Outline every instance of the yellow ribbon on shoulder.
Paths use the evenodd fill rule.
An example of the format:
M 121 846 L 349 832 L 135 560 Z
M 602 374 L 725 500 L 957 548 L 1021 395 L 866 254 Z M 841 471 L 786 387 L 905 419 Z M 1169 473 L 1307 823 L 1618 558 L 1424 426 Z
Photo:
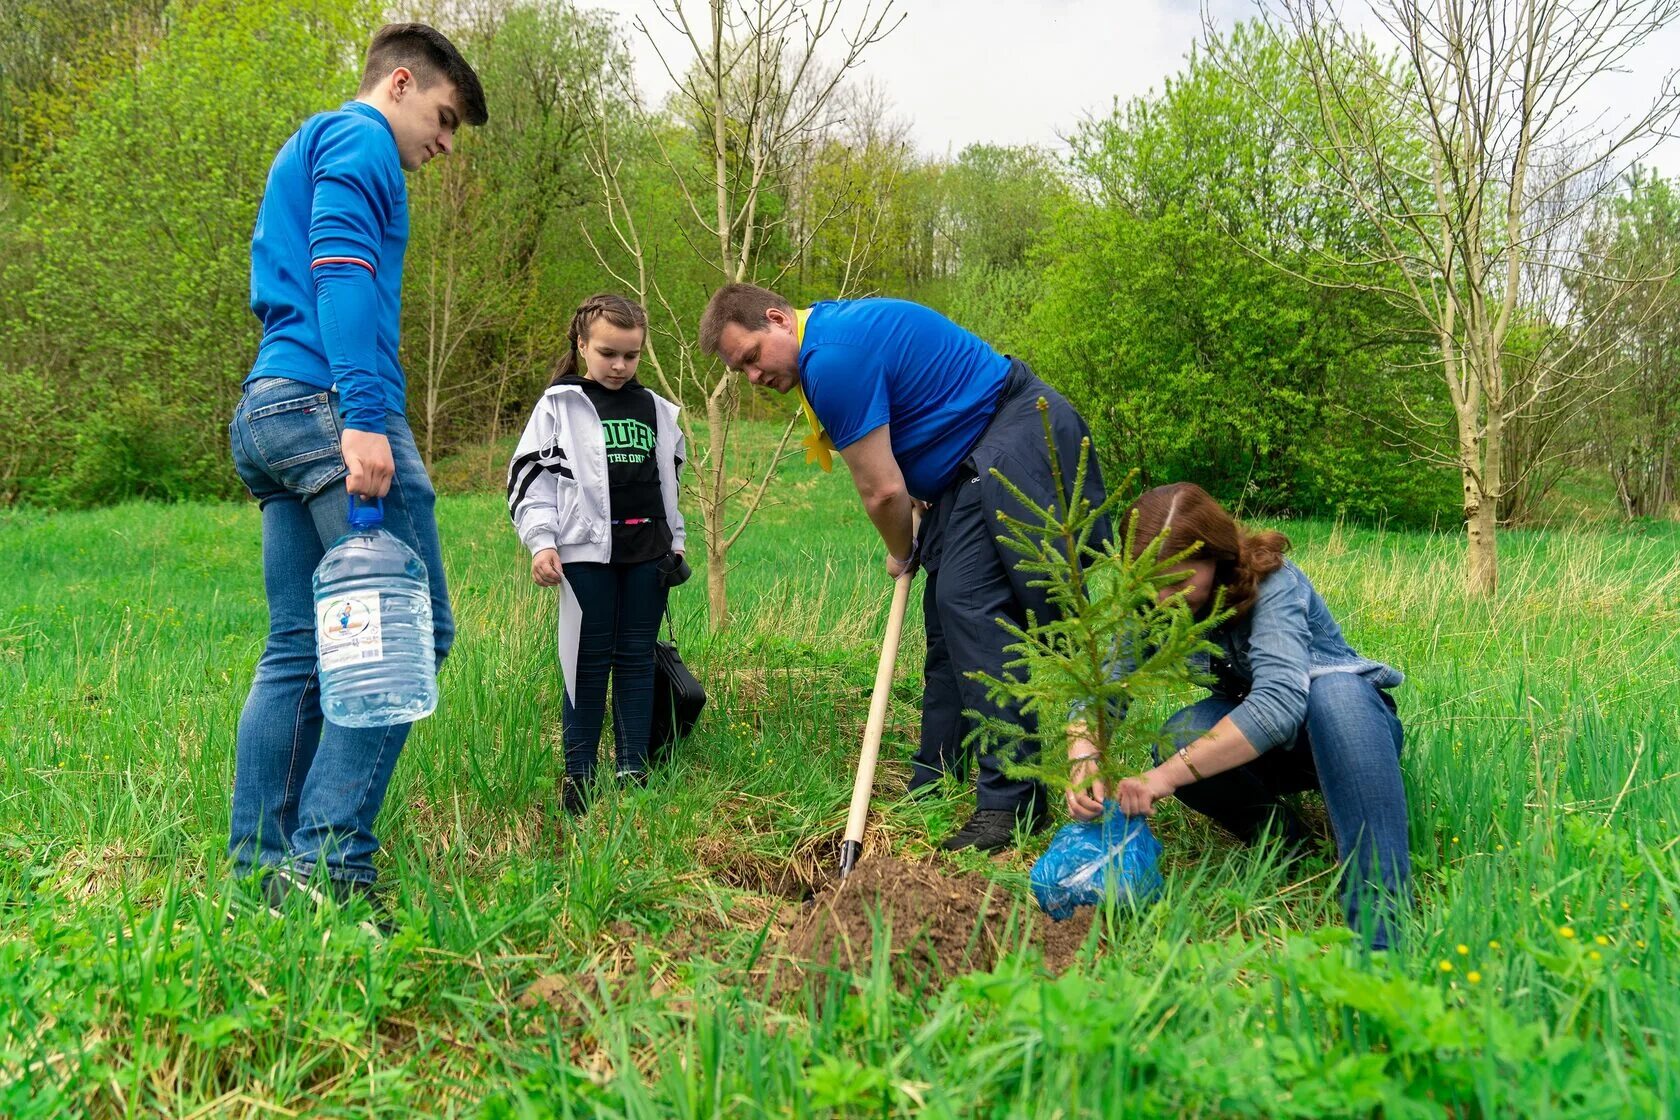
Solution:
M 806 450 L 806 464 L 817 463 L 825 473 L 833 471 L 832 456 L 837 450 L 831 439 L 823 429 L 801 385 L 797 389 L 800 405 L 808 421 L 810 432 L 802 440 L 802 445 Z M 803 333 L 811 308 L 795 310 L 796 328 L 796 344 L 802 343 Z

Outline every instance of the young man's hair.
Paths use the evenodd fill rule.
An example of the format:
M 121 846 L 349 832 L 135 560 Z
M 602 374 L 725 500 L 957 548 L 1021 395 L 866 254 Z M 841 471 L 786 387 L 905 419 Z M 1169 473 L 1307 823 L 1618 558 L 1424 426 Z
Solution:
M 699 342 L 704 353 L 718 355 L 722 330 L 732 322 L 750 332 L 764 329 L 768 325 L 767 312 L 773 308 L 791 312 L 791 304 L 783 297 L 771 290 L 748 283 L 733 283 L 720 288 L 712 295 L 700 319 Z
M 410 70 L 421 88 L 428 88 L 440 79 L 446 80 L 455 88 L 464 123 L 481 127 L 488 119 L 485 97 L 479 78 L 454 45 L 439 31 L 422 23 L 394 23 L 383 26 L 374 34 L 367 52 L 359 94 L 368 94 L 395 69 L 401 67 Z

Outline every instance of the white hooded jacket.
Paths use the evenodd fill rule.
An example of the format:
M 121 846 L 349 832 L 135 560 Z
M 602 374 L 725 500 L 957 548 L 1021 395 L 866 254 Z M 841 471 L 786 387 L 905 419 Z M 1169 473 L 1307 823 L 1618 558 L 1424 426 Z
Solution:
M 612 532 L 606 447 L 599 416 L 580 385 L 564 384 L 550 387 L 536 405 L 517 446 L 508 471 L 508 510 L 520 539 L 533 555 L 551 547 L 557 550 L 562 563 L 611 561 Z M 678 472 L 686 454 L 686 442 L 677 421 L 679 407 L 651 390 L 656 412 L 656 463 L 673 551 L 685 551 L 686 527 L 678 506 Z M 559 653 L 569 697 L 572 693 L 582 609 L 565 581 L 560 586 Z

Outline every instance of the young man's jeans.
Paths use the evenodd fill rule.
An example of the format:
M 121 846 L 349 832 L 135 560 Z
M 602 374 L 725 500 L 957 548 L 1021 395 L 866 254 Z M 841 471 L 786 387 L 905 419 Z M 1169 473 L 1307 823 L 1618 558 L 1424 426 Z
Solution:
M 379 845 L 371 830 L 411 724 L 353 730 L 324 721 L 320 707 L 312 576 L 325 551 L 348 530 L 348 505 L 337 395 L 287 378 L 262 378 L 248 385 L 229 428 L 233 459 L 242 481 L 261 504 L 264 576 L 271 626 L 238 727 L 229 851 L 239 875 L 284 863 L 308 875 L 320 861 L 333 878 L 369 882 L 377 875 L 371 860 Z M 435 495 L 409 428 L 400 414 L 388 413 L 385 420 L 396 473 L 384 501 L 384 527 L 414 550 L 426 566 L 430 580 L 436 656 L 440 665 L 455 634 L 434 513 Z
M 1307 829 L 1279 796 L 1310 789 L 1322 789 L 1343 869 L 1345 911 L 1350 928 L 1365 934 L 1373 948 L 1387 948 L 1391 942 L 1393 908 L 1408 900 L 1410 871 L 1406 801 L 1400 766 L 1403 733 L 1391 696 L 1360 674 L 1333 672 L 1310 681 L 1306 717 L 1294 743 L 1280 744 L 1246 765 L 1183 787 L 1175 794 L 1182 803 L 1206 815 L 1245 842 L 1253 843 L 1266 833 L 1298 847 L 1308 840 Z M 1166 725 L 1177 746 L 1187 746 L 1238 706 L 1239 699 L 1215 694 L 1175 714 Z
M 575 680 L 576 705 L 568 696 L 563 702 L 563 735 L 566 775 L 586 785 L 593 778 L 611 674 L 617 770 L 624 773 L 646 771 L 654 700 L 654 648 L 668 593 L 660 578 L 658 559 L 634 564 L 573 562 L 564 564 L 564 577 L 583 608 Z

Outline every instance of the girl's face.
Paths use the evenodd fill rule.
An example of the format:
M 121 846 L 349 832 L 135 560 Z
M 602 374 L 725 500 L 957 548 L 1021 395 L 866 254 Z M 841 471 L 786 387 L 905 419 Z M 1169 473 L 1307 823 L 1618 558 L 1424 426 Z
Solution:
M 614 391 L 619 390 L 635 376 L 645 336 L 643 329 L 638 327 L 626 328 L 617 326 L 599 315 L 590 323 L 580 348 L 588 378 Z
M 1182 593 L 1184 601 L 1194 614 L 1200 615 L 1212 600 L 1217 565 L 1213 559 L 1190 559 L 1169 575 L 1177 578 L 1176 582 L 1160 588 L 1157 593 L 1158 603 L 1164 603 L 1174 596 Z

